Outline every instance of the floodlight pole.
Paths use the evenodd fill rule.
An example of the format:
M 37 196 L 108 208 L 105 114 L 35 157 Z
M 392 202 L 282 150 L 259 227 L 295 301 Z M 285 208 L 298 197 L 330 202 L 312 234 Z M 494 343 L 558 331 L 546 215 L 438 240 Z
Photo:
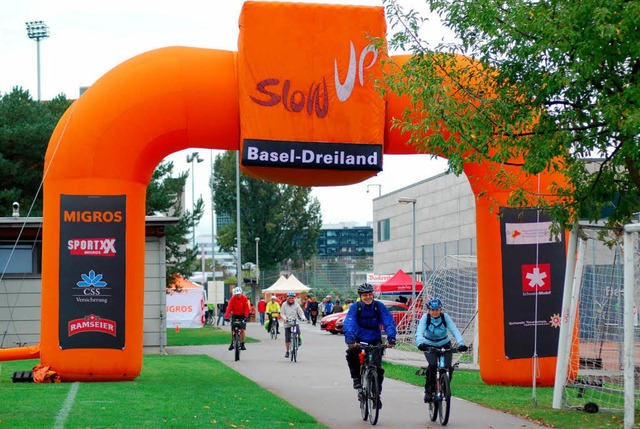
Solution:
M 193 216 L 193 212 L 195 211 L 195 195 L 194 191 L 195 187 L 195 179 L 194 162 L 195 160 L 198 164 L 204 161 L 201 159 L 198 152 L 194 152 L 191 154 L 187 155 L 186 159 L 187 163 L 191 163 L 192 190 L 192 247 L 194 250 L 196 246 L 195 233 L 195 226 L 196 228 L 195 219 Z
M 37 97 L 38 101 L 41 101 L 41 76 L 40 69 L 41 71 L 40 62 L 40 40 L 50 37 L 49 27 L 42 21 L 30 21 L 26 23 L 26 27 L 29 38 L 36 41 L 37 47 Z
M 413 219 L 412 226 L 412 291 L 412 328 L 416 327 L 415 326 L 415 317 L 416 313 L 415 309 L 416 305 L 416 282 L 415 278 L 416 272 L 416 205 L 417 199 L 413 198 L 404 197 L 400 197 L 397 201 L 401 204 L 412 204 L 412 215 Z

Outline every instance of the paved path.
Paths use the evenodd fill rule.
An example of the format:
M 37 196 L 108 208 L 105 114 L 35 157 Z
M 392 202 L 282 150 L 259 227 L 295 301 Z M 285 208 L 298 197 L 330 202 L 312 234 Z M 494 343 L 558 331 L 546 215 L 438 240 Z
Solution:
M 298 363 L 293 363 L 284 358 L 284 336 L 272 341 L 264 328 L 257 323 L 249 323 L 247 331 L 248 336 L 261 340 L 261 343 L 247 343 L 248 350 L 243 352 L 240 361 L 235 362 L 227 345 L 182 347 L 168 347 L 168 354 L 206 354 L 224 363 L 290 403 L 304 410 L 332 429 L 347 429 L 371 427 L 369 423 L 361 420 L 359 406 L 350 378 L 345 358 L 345 347 L 343 335 L 332 335 L 308 324 L 302 324 L 303 346 L 299 351 Z M 426 405 L 422 402 L 423 388 L 387 378 L 385 378 L 382 396 L 383 405 L 377 427 L 392 429 L 418 429 L 442 427 L 438 423 L 429 421 Z M 499 411 L 488 409 L 470 402 L 454 398 L 448 427 L 460 429 L 510 429 L 514 428 L 531 429 L 544 427 Z M 294 381 L 283 388 L 282 378 L 287 378 Z

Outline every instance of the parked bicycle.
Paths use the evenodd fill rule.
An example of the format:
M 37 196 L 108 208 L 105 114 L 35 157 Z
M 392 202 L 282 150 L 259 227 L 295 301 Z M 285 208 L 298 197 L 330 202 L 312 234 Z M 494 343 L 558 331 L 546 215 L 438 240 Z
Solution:
M 376 425 L 379 416 L 380 384 L 378 374 L 378 365 L 376 365 L 374 358 L 374 353 L 384 353 L 387 344 L 372 345 L 362 342 L 358 344 L 362 349 L 360 353 L 361 373 L 361 383 L 362 387 L 358 390 L 358 398 L 360 405 L 362 420 L 365 421 L 368 419 L 371 425 Z
M 433 400 L 428 403 L 429 415 L 430 421 L 435 421 L 439 419 L 440 424 L 444 426 L 448 423 L 450 415 L 451 405 L 451 399 L 450 376 L 449 369 L 445 364 L 445 353 L 449 351 L 455 353 L 459 352 L 457 348 L 429 347 L 429 351 L 437 354 L 437 374 L 435 386 L 435 390 L 433 394 Z M 415 374 L 428 377 L 428 367 L 421 367 Z M 453 365 L 456 367 L 457 363 Z
M 300 346 L 301 339 L 300 334 L 300 330 L 298 322 L 298 317 L 289 321 L 292 323 L 291 328 L 291 333 L 290 354 L 290 358 L 292 362 L 297 362 L 297 353 Z
M 269 314 L 270 319 L 269 332 L 272 340 L 273 339 L 277 339 L 279 327 L 278 316 L 281 313 L 277 312 L 272 312 L 274 313 Z
M 241 346 L 242 337 L 241 336 L 241 331 L 246 328 L 245 322 L 243 318 L 232 318 L 231 320 L 232 338 L 234 351 L 235 361 L 240 360 Z

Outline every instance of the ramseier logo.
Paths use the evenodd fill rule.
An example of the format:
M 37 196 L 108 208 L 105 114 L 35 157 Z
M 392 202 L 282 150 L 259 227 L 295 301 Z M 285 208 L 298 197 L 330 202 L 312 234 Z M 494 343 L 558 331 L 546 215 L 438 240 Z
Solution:
M 63 218 L 64 222 L 91 223 L 119 223 L 123 221 L 123 212 L 119 210 L 117 211 L 82 211 L 78 210 L 70 211 L 65 210 Z
M 71 255 L 90 256 L 104 256 L 111 257 L 116 256 L 117 252 L 115 246 L 116 238 L 79 238 L 77 239 L 72 239 L 68 240 L 67 247 Z
M 102 318 L 94 314 L 89 315 L 79 319 L 71 320 L 68 323 L 68 334 L 70 337 L 76 334 L 90 332 L 104 333 L 116 337 L 116 322 L 112 320 Z

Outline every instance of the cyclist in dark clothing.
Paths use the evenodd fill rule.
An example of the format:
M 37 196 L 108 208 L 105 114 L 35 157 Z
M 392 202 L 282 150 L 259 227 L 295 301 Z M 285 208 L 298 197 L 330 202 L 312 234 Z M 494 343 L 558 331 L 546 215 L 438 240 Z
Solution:
M 384 326 L 387 337 L 387 347 L 395 347 L 396 339 L 396 326 L 394 318 L 386 306 L 373 298 L 373 285 L 365 283 L 358 287 L 359 301 L 350 306 L 344 322 L 343 329 L 347 346 L 346 358 L 353 383 L 355 389 L 361 389 L 359 352 L 363 349 L 357 343 L 365 342 L 371 345 L 379 345 L 382 341 L 382 332 L 381 325 Z M 379 353 L 374 354 L 373 359 L 378 368 L 378 375 L 381 393 L 385 369 L 381 368 L 382 352 L 380 348 Z M 383 407 L 381 402 L 378 398 L 378 408 Z

